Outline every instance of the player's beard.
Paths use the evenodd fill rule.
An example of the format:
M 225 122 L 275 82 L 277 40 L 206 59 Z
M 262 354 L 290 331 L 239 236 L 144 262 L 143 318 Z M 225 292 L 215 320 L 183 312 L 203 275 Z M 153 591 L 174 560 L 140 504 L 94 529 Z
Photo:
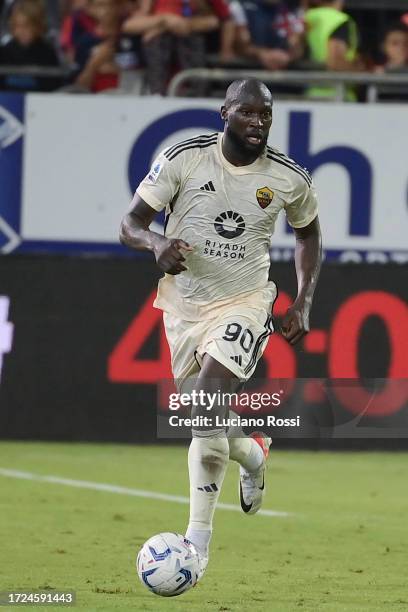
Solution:
M 227 124 L 226 130 L 226 134 L 228 138 L 233 145 L 237 152 L 240 157 L 246 158 L 253 159 L 260 156 L 264 150 L 267 143 L 268 135 L 267 133 L 258 145 L 252 144 L 248 142 L 245 138 L 233 131 L 233 129 Z

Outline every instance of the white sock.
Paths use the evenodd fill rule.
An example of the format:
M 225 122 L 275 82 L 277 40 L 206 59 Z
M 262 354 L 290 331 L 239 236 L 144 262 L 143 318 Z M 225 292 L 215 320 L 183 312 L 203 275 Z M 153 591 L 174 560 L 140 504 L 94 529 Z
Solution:
M 229 428 L 227 435 L 228 439 L 230 452 L 229 453 L 230 459 L 236 461 L 245 469 L 249 472 L 256 472 L 263 464 L 265 459 L 263 451 L 259 444 L 252 438 L 245 435 L 241 427 L 238 425 Z M 239 417 L 236 413 L 230 410 L 229 415 L 230 418 Z
M 189 524 L 185 536 L 190 542 L 192 542 L 198 551 L 205 556 L 208 557 L 209 549 L 209 545 L 211 538 L 212 534 L 212 530 L 205 529 L 201 530 L 192 528 Z
M 263 451 L 259 444 L 251 437 L 243 437 L 239 438 L 228 438 L 230 453 L 230 459 L 236 461 L 245 469 L 249 472 L 256 472 L 263 464 L 265 459 Z
M 185 535 L 199 550 L 203 555 L 208 556 L 208 548 L 212 532 L 212 523 L 216 505 L 220 492 L 228 463 L 229 453 L 229 445 L 224 432 L 207 432 L 206 437 L 202 437 L 202 431 L 200 437 L 193 437 L 189 449 L 188 460 L 190 483 L 190 515 L 189 524 Z

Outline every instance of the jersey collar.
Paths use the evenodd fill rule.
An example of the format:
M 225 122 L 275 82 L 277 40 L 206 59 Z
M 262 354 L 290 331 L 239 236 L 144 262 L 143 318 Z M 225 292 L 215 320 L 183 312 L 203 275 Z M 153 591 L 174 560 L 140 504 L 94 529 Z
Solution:
M 222 164 L 231 174 L 239 175 L 243 175 L 258 170 L 263 163 L 266 153 L 266 147 L 259 157 L 252 163 L 244 166 L 236 166 L 232 164 L 227 160 L 223 154 L 222 149 L 222 144 L 223 134 L 221 131 L 218 135 L 217 149 L 219 157 Z

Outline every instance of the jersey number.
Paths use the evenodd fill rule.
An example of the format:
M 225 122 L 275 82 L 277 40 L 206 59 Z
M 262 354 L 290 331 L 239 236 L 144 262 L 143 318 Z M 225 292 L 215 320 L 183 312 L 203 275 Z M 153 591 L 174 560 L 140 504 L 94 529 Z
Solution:
M 242 330 L 242 326 L 237 323 L 228 323 L 223 339 L 232 342 L 238 340 L 240 337 L 240 344 L 245 353 L 249 353 L 254 341 L 253 333 L 248 329 Z

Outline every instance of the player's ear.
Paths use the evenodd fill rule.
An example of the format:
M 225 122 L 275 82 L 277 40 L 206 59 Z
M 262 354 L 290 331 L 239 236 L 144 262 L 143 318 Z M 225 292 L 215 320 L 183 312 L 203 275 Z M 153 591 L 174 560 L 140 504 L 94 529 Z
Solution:
M 222 106 L 221 109 L 221 117 L 225 123 L 226 122 L 227 122 L 228 117 L 227 108 L 224 106 Z

